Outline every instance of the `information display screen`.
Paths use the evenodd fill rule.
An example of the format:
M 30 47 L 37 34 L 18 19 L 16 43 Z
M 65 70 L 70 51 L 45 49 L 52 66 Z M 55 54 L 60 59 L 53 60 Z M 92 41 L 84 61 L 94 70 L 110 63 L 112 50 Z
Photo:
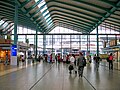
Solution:
M 11 48 L 11 56 L 17 56 L 17 45 L 12 45 Z

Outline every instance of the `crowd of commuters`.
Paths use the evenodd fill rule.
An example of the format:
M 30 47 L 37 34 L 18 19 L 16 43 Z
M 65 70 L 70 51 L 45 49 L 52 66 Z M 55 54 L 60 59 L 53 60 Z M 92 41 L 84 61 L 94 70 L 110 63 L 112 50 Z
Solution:
M 80 52 L 78 56 L 77 56 L 73 54 L 68 55 L 64 54 L 62 59 L 62 55 L 60 54 L 55 54 L 57 55 L 53 54 L 46 54 L 42 55 L 44 56 L 40 55 L 36 58 L 34 54 L 31 56 L 32 62 L 33 64 L 35 61 L 39 61 L 40 62 L 42 60 L 46 62 L 51 63 L 58 62 L 59 65 L 61 62 L 68 64 L 70 64 L 68 68 L 69 69 L 69 73 L 72 74 L 72 72 L 76 74 L 78 73 L 80 78 L 81 77 L 83 76 L 83 72 L 84 68 L 86 65 L 86 64 L 90 64 L 92 61 L 91 55 L 88 55 L 86 59 L 83 54 L 83 53 Z M 109 56 L 108 54 L 107 62 L 109 63 L 109 70 L 113 70 L 113 58 L 114 58 L 112 53 L 111 52 Z M 100 61 L 101 61 L 101 58 L 97 55 L 95 54 L 93 58 L 94 63 L 97 70 L 98 70 Z M 8 56 L 6 53 L 6 60 L 4 64 L 7 65 L 9 64 L 8 60 Z M 23 63 L 25 62 L 25 57 L 22 55 L 20 58 Z
M 76 75 L 78 71 L 79 77 L 81 76 L 82 77 L 83 76 L 83 72 L 84 68 L 86 65 L 86 60 L 83 54 L 80 52 L 79 55 L 76 56 L 73 54 L 66 55 L 65 53 L 63 56 L 63 58 L 61 58 L 61 54 L 55 54 L 57 55 L 49 54 L 47 55 L 46 53 L 44 56 L 44 60 L 43 61 L 50 63 L 58 62 L 58 64 L 62 62 L 68 64 L 70 64 L 68 68 L 69 69 L 69 73 L 71 74 L 75 72 Z
M 52 55 L 43 55 L 45 56 L 45 60 L 46 62 L 50 62 L 51 63 L 56 62 L 60 63 L 61 62 L 65 63 L 70 64 L 68 68 L 69 69 L 69 73 L 71 74 L 75 72 L 76 75 L 78 73 L 80 78 L 81 77 L 83 76 L 84 66 L 85 68 L 86 64 L 90 64 L 92 62 L 92 58 L 91 55 L 89 55 L 85 58 L 83 54 L 83 53 L 80 52 L 78 56 L 77 57 L 73 54 L 67 55 L 64 54 L 62 59 L 61 57 L 61 54 L 54 55 L 50 54 Z M 96 70 L 98 70 L 100 61 L 101 61 L 101 58 L 97 55 L 95 54 L 93 57 L 93 61 L 95 65 Z M 113 57 L 112 52 L 109 56 L 108 54 L 108 58 L 106 59 L 108 59 L 109 67 L 110 70 L 113 70 Z

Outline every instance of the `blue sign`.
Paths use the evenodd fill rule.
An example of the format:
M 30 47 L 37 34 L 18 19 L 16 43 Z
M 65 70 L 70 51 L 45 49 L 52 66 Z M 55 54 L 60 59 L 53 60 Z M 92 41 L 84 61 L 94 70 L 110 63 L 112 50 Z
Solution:
M 11 48 L 11 56 L 17 56 L 17 45 L 12 45 Z

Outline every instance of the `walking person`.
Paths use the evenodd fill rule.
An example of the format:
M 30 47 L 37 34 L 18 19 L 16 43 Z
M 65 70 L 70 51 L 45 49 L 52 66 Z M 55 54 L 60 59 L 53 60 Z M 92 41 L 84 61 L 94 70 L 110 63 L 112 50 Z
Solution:
M 77 61 L 78 69 L 79 78 L 81 76 L 82 77 L 83 76 L 83 72 L 84 68 L 86 65 L 86 60 L 82 53 L 80 51 L 79 56 L 79 57 Z
M 58 62 L 60 65 L 60 61 L 61 57 L 60 59 L 60 54 L 58 54 L 57 57 Z
M 66 55 L 64 53 L 63 58 L 63 63 L 66 63 Z
M 93 59 L 94 59 L 96 69 L 98 70 L 100 61 L 100 57 L 98 56 L 96 56 L 96 53 Z
M 113 70 L 113 56 L 111 52 L 108 58 L 109 60 L 109 71 L 110 69 Z
M 21 56 L 22 62 L 23 66 L 25 64 L 25 60 L 24 55 Z
M 70 71 L 74 70 L 76 75 L 77 73 L 76 68 L 75 63 L 74 65 L 75 59 L 74 54 L 72 54 L 70 58 L 70 66 L 74 67 L 72 68 L 74 69 L 69 69 L 70 73 L 69 71 L 70 75 L 72 72 Z
M 35 59 L 35 55 L 33 53 L 32 58 L 32 62 L 34 65 Z
M 4 65 L 8 65 L 9 64 L 8 59 L 8 54 L 6 54 L 6 59 Z

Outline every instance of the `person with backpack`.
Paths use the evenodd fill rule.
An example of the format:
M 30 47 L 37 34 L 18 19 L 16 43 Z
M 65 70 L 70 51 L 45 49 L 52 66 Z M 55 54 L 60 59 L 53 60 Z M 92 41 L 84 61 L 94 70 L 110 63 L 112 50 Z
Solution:
M 81 76 L 82 77 L 83 76 L 83 72 L 84 68 L 86 65 L 86 60 L 82 53 L 80 51 L 79 56 L 79 57 L 77 61 L 78 70 L 79 78 Z
M 109 60 L 109 71 L 110 69 L 113 70 L 113 56 L 111 52 L 108 58 Z

